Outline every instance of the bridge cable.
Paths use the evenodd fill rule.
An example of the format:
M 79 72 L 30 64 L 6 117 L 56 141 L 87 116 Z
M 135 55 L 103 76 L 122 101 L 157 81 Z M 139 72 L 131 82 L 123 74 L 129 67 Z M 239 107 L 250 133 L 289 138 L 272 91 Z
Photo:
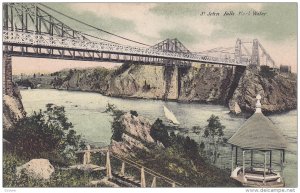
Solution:
M 129 39 L 130 38 L 123 37 L 119 35 L 109 32 L 100 28 L 98 28 L 89 24 L 79 20 L 71 17 L 52 8 L 48 6 L 41 3 L 37 3 L 53 11 L 70 19 L 80 23 L 84 25 L 88 26 L 97 30 L 111 35 L 125 40 L 133 42 L 139 44 L 146 46 L 151 46 L 149 45 L 144 43 Z
M 75 30 L 68 26 L 67 27 L 71 29 L 75 32 L 80 34 L 83 35 L 95 38 L 96 39 L 97 39 L 108 42 L 116 44 L 120 44 L 119 43 L 108 40 L 94 36 L 86 33 Z M 28 8 L 23 6 L 24 5 L 21 5 L 23 9 L 24 7 L 26 10 L 25 12 L 28 13 L 28 14 L 32 19 L 32 16 L 30 14 L 33 14 L 27 10 L 31 10 L 29 9 Z M 42 21 L 45 21 L 51 24 L 57 24 L 54 22 L 52 22 L 42 17 L 41 16 Z M 53 18 L 60 23 L 64 23 L 63 22 L 53 16 L 51 17 Z M 49 13 L 41 9 L 40 9 L 42 12 L 48 15 L 50 15 Z

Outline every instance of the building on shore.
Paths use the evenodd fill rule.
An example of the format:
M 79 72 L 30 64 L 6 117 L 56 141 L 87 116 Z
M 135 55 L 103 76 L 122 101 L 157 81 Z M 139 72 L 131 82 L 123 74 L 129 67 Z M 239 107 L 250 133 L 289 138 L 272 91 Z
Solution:
M 280 131 L 271 120 L 264 115 L 261 110 L 260 95 L 257 95 L 256 111 L 237 131 L 228 141 L 232 148 L 232 152 L 231 177 L 240 182 L 245 186 L 252 187 L 284 187 L 283 173 L 283 165 L 285 161 L 285 149 L 287 148 L 287 144 L 286 140 Z M 277 161 L 274 156 L 272 158 L 272 153 L 279 153 Z M 280 167 L 275 169 L 275 164 Z

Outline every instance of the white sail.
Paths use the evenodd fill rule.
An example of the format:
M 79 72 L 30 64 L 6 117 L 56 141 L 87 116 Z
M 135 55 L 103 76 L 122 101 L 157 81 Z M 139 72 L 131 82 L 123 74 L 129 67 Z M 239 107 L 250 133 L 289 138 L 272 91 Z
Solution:
M 164 106 L 164 112 L 167 119 L 168 119 L 175 124 L 180 124 L 176 117 L 175 116 L 168 108 Z

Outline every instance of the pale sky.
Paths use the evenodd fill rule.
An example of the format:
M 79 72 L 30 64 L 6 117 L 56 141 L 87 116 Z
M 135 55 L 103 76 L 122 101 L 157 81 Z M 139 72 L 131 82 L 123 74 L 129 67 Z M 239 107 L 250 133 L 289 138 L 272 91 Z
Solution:
M 167 38 L 177 38 L 189 49 L 194 52 L 198 52 L 218 47 L 230 47 L 235 46 L 235 42 L 237 38 L 244 40 L 258 39 L 277 64 L 288 64 L 292 66 L 292 70 L 296 72 L 297 66 L 297 3 L 47 3 L 47 5 L 70 16 L 116 34 L 151 45 L 153 45 Z M 13 73 L 18 74 L 22 72 L 28 73 L 37 71 L 44 72 L 51 72 L 66 68 L 73 67 L 97 66 L 102 65 L 112 67 L 114 64 L 71 61 L 22 58 L 13 58 Z M 113 41 L 124 44 L 131 45 L 135 45 L 128 42 L 94 30 L 58 15 L 49 10 L 48 12 L 52 14 L 75 29 Z M 248 12 L 261 11 L 267 14 L 264 16 L 257 16 L 239 15 L 239 12 L 248 13 Z M 232 11 L 236 14 L 233 16 L 223 16 L 225 11 Z M 219 12 L 220 16 L 206 16 L 210 12 Z M 201 12 L 205 12 L 204 16 Z

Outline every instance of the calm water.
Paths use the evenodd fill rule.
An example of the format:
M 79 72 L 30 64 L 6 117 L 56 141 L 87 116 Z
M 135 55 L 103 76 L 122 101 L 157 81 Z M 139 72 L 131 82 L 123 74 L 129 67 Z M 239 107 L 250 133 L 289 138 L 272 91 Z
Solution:
M 213 114 L 219 116 L 222 124 L 226 126 L 225 133 L 225 137 L 230 137 L 242 124 L 246 120 L 243 118 L 233 118 L 228 115 L 228 108 L 217 105 L 193 104 L 183 104 L 181 103 L 138 99 L 140 100 L 114 98 L 108 97 L 95 93 L 75 92 L 69 91 L 47 90 L 41 90 L 36 89 L 32 90 L 21 90 L 22 99 L 26 112 L 30 114 L 34 111 L 45 108 L 46 103 L 52 103 L 65 106 L 66 113 L 69 119 L 74 124 L 74 129 L 86 139 L 91 142 L 98 142 L 104 144 L 109 144 L 111 135 L 111 123 L 112 119 L 107 113 L 102 113 L 108 103 L 115 104 L 121 110 L 127 111 L 132 110 L 137 110 L 139 114 L 146 117 L 152 122 L 159 118 L 166 121 L 163 110 L 163 104 L 174 112 L 182 127 L 190 128 L 195 125 L 202 126 L 207 124 L 206 120 Z M 287 186 L 292 187 L 297 187 L 297 111 L 294 110 L 287 113 L 278 115 L 268 116 L 281 130 L 288 140 L 289 144 L 286 156 L 286 166 L 284 170 L 284 174 Z M 225 147 L 222 151 L 219 165 L 225 167 L 229 167 L 230 163 L 229 148 Z M 190 134 L 193 139 L 198 140 L 197 136 Z M 257 160 L 263 160 L 258 154 Z M 274 157 L 276 161 L 276 153 Z

